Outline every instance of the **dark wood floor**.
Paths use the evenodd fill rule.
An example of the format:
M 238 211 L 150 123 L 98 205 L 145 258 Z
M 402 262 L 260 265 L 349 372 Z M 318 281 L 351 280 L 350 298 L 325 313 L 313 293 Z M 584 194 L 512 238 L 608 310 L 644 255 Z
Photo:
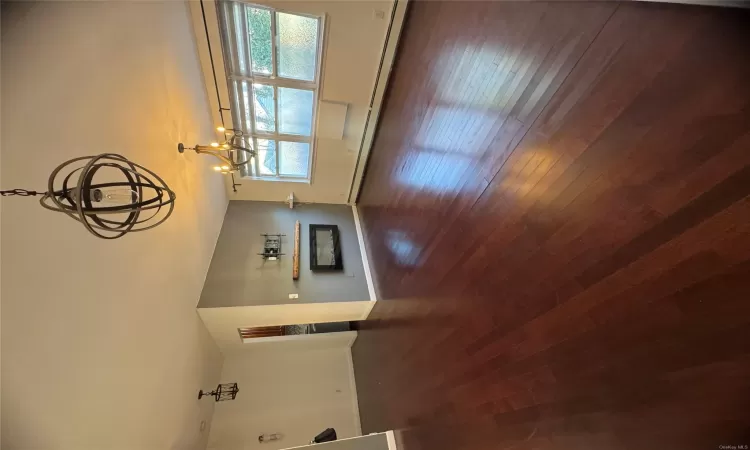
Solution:
M 721 445 L 750 445 L 750 19 L 748 11 L 664 4 L 624 3 L 426 2 L 412 4 L 359 203 L 380 298 L 353 349 L 363 432 L 402 429 L 406 450 L 477 449 L 719 449 Z

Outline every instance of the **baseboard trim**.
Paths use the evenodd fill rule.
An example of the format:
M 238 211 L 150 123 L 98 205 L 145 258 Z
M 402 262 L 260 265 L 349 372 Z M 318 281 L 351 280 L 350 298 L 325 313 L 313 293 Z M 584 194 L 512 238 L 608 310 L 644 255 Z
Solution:
M 395 436 L 395 432 L 392 430 L 390 430 L 385 433 L 389 450 L 397 450 L 398 448 L 396 442 Z
M 362 320 L 367 319 L 377 299 L 377 294 L 375 288 L 366 247 L 365 243 L 363 230 L 357 206 L 352 204 L 352 210 L 358 242 L 360 248 L 368 291 L 370 299 L 370 304 L 368 308 L 366 308 L 363 314 Z
M 401 32 L 403 28 L 406 16 L 408 3 L 413 0 L 396 0 L 392 12 L 390 22 L 381 57 L 380 65 L 375 85 L 370 102 L 370 111 L 367 117 L 351 186 L 349 190 L 348 203 L 352 204 L 356 203 L 363 180 L 365 169 L 374 140 L 381 109 L 398 48 Z

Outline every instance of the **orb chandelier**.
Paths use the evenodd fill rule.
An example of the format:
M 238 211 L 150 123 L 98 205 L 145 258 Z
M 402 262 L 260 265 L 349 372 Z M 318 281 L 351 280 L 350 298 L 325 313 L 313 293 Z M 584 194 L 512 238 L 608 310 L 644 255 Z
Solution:
M 0 191 L 1 196 L 34 196 L 41 195 L 40 203 L 45 209 L 63 213 L 82 224 L 94 236 L 105 239 L 114 239 L 119 238 L 130 232 L 145 231 L 161 224 L 170 216 L 174 208 L 175 194 L 158 175 L 142 166 L 133 162 L 118 154 L 106 153 L 100 155 L 75 158 L 60 164 L 50 175 L 46 193 L 22 189 L 16 189 Z
M 241 130 L 231 129 L 227 129 L 218 126 L 217 130 L 222 133 L 232 132 L 232 136 L 223 142 L 213 142 L 209 145 L 199 145 L 197 144 L 193 147 L 187 147 L 182 143 L 178 143 L 178 151 L 183 154 L 185 150 L 192 150 L 199 154 L 205 154 L 213 156 L 220 160 L 220 164 L 213 167 L 215 171 L 225 174 L 240 171 L 243 166 L 250 164 L 251 158 L 256 156 L 257 152 L 253 149 L 249 141 Z

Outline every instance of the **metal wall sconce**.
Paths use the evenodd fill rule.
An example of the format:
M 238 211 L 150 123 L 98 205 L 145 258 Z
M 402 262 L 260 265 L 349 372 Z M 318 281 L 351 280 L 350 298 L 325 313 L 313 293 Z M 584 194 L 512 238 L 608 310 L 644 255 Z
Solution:
M 226 129 L 223 127 L 217 127 L 218 131 L 226 134 L 231 131 L 233 136 L 221 143 L 213 142 L 209 145 L 200 145 L 196 144 L 194 147 L 187 147 L 182 143 L 178 143 L 178 151 L 183 154 L 185 150 L 192 150 L 199 154 L 204 154 L 211 155 L 220 160 L 220 165 L 214 166 L 214 170 L 223 174 L 228 174 L 239 171 L 244 166 L 250 164 L 252 158 L 257 155 L 257 151 L 251 148 L 251 146 L 241 130 L 231 129 Z
M 239 391 L 237 383 L 228 383 L 224 384 L 219 384 L 215 390 L 210 392 L 204 392 L 200 389 L 198 399 L 200 399 L 204 396 L 209 396 L 214 397 L 216 402 L 234 400 L 236 396 Z
M 106 153 L 100 155 L 75 158 L 63 163 L 53 170 L 48 180 L 47 192 L 40 192 L 23 189 L 16 189 L 0 191 L 1 196 L 34 196 L 41 195 L 40 204 L 48 210 L 60 212 L 81 223 L 94 236 L 105 239 L 115 239 L 131 232 L 143 231 L 156 227 L 165 221 L 173 212 L 176 195 L 158 175 L 142 166 L 133 162 L 118 154 Z M 118 175 L 122 181 L 112 181 Z
M 263 253 L 259 253 L 258 255 L 262 256 L 264 260 L 276 261 L 283 255 L 281 247 L 281 238 L 287 235 L 284 234 L 262 234 L 264 240 Z

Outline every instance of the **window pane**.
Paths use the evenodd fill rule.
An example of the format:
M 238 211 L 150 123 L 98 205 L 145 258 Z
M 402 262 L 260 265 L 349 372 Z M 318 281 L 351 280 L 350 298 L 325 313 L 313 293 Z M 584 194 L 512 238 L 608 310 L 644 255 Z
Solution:
M 271 22 L 271 11 L 257 8 L 247 7 L 247 26 L 250 37 L 250 46 L 253 72 L 264 74 L 271 74 L 272 70 Z
M 298 142 L 283 142 L 279 142 L 280 150 L 280 160 L 279 174 L 287 176 L 306 177 L 307 175 L 309 156 L 309 144 Z
M 257 139 L 258 147 L 258 162 L 260 175 L 267 175 L 276 176 L 276 141 L 263 139 Z
M 228 50 L 230 69 L 232 73 L 240 73 L 239 63 L 236 57 L 238 53 L 236 42 L 234 38 L 234 30 L 236 29 L 233 12 L 234 10 L 234 4 L 227 2 L 222 2 L 222 6 L 221 23 L 222 27 L 221 31 L 224 44 Z
M 277 33 L 279 38 L 278 47 L 278 75 L 283 77 L 309 81 L 314 81 L 317 63 L 316 58 L 318 43 L 318 19 L 285 13 L 277 13 Z
M 312 128 L 313 110 L 313 92 L 309 90 L 304 90 L 278 87 L 279 98 L 278 102 L 279 114 L 279 133 L 310 136 Z
M 254 103 L 253 103 L 255 119 L 256 131 L 275 132 L 275 113 L 274 90 L 272 86 L 254 83 L 253 85 Z
M 240 172 L 242 176 L 248 176 L 252 174 L 254 175 L 254 157 L 252 157 L 247 153 L 237 149 L 236 154 L 237 161 L 240 165 Z M 254 149 L 252 136 L 246 135 L 241 137 L 233 137 L 229 139 L 233 144 L 250 150 Z M 242 164 L 249 160 L 248 164 Z
M 235 86 L 240 87 L 242 91 L 241 95 L 237 95 L 235 99 L 240 99 L 241 104 L 237 105 L 239 106 L 238 113 L 241 119 L 244 123 L 242 127 L 246 130 L 252 130 L 252 126 L 250 108 L 250 89 L 249 84 L 245 81 L 235 81 Z
M 233 14 L 235 29 L 237 55 L 239 63 L 239 69 L 241 74 L 247 74 L 246 59 L 245 39 L 242 32 L 243 28 L 242 23 L 243 12 L 241 4 L 237 3 L 233 3 Z
M 255 158 L 251 156 L 250 160 L 250 164 L 242 165 L 240 168 L 240 173 L 242 177 L 248 176 L 255 175 L 254 162 Z

